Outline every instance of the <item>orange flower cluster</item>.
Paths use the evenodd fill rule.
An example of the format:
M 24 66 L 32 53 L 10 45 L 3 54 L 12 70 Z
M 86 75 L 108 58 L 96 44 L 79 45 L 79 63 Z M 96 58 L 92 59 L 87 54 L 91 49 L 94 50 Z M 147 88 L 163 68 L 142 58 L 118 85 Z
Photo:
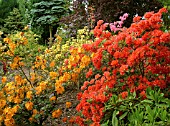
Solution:
M 78 94 L 78 98 L 80 101 L 76 109 L 79 111 L 81 111 L 85 119 L 77 117 L 77 123 L 82 126 L 84 125 L 84 120 L 90 120 L 94 122 L 90 126 L 99 126 L 101 120 L 104 115 L 104 105 L 109 99 L 113 95 L 110 89 L 114 88 L 118 88 L 120 92 L 118 92 L 122 98 L 126 98 L 128 94 L 128 91 L 133 92 L 137 92 L 137 96 L 141 96 L 142 98 L 146 98 L 145 89 L 148 87 L 152 87 L 157 86 L 162 89 L 167 88 L 169 89 L 168 85 L 170 81 L 170 50 L 169 46 L 170 38 L 170 32 L 165 32 L 161 30 L 162 22 L 162 13 L 168 12 L 163 8 L 156 13 L 152 12 L 147 12 L 144 16 L 145 19 L 141 19 L 141 17 L 135 17 L 133 22 L 129 28 L 125 28 L 116 35 L 112 35 L 110 32 L 105 30 L 106 26 L 102 20 L 98 21 L 97 25 L 94 30 L 94 34 L 97 39 L 91 44 L 84 44 L 83 47 L 86 51 L 93 52 L 92 60 L 94 68 L 90 68 L 86 75 L 89 81 L 85 81 L 83 86 L 81 88 L 84 92 Z M 103 73 L 96 73 L 99 69 Z
M 43 71 L 46 67 L 46 65 L 47 61 L 43 58 L 41 56 L 37 56 L 36 59 L 35 63 L 34 61 L 35 66 L 34 64 L 33 69 L 37 68 L 41 68 Z
M 14 121 L 13 117 L 20 107 L 19 105 L 25 97 L 24 93 L 29 89 L 29 85 L 28 87 L 25 86 L 27 82 L 27 81 L 20 76 L 18 75 L 16 75 L 14 79 L 14 82 L 10 82 L 6 83 L 6 81 L 3 81 L 5 84 L 5 85 L 0 92 L 0 111 L 1 115 L 0 116 L 0 125 L 4 120 L 4 124 L 7 126 L 13 126 L 15 125 L 15 121 Z M 9 102 L 13 104 L 15 105 L 10 107 L 8 104 Z M 5 77 L 3 77 L 3 80 L 4 80 Z

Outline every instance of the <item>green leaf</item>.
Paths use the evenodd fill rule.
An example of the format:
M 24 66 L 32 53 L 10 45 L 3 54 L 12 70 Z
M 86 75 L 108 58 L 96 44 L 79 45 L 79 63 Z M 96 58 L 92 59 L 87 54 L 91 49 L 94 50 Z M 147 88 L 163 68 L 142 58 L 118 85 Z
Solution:
M 152 104 L 154 103 L 150 100 L 146 100 L 148 99 L 141 101 L 141 103 L 145 103 Z
M 109 122 L 109 120 L 106 120 L 108 121 L 103 124 L 100 125 L 102 126 L 108 126 Z
M 165 121 L 167 115 L 167 111 L 165 110 L 161 113 L 160 117 L 162 121 Z
M 120 120 L 121 120 L 129 113 L 127 112 L 126 112 L 120 116 L 119 119 Z
M 119 112 L 120 111 L 116 111 L 116 109 L 113 113 L 112 120 L 112 126 L 118 126 L 118 121 L 117 117 L 116 117 Z

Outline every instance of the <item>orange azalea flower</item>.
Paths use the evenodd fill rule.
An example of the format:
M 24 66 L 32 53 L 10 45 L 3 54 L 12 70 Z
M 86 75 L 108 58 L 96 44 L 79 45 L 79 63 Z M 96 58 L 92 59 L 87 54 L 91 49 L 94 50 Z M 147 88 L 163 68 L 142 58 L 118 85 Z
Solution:
M 57 118 L 61 116 L 62 112 L 62 110 L 60 109 L 53 111 L 52 116 L 53 118 Z
M 6 100 L 1 99 L 0 102 L 0 107 L 3 108 L 6 104 Z
M 35 121 L 34 120 L 33 116 L 32 118 L 31 116 L 28 120 L 31 122 Z
M 66 108 L 70 108 L 72 104 L 71 102 L 66 102 Z
M 36 74 L 34 73 L 30 73 L 31 77 L 30 79 L 32 83 L 33 82 L 34 82 L 36 78 Z
M 55 61 L 54 60 L 50 63 L 50 67 L 52 67 L 52 69 L 55 65 Z
M 50 99 L 50 101 L 55 101 L 56 100 L 56 96 L 52 96 Z
M 20 107 L 19 105 L 15 105 L 12 109 L 14 112 L 15 114 L 17 112 Z
M 56 37 L 58 41 L 62 41 L 62 39 L 58 34 L 57 37 Z
M 62 85 L 58 85 L 57 87 L 56 85 L 56 90 L 57 94 L 62 94 L 65 90 L 63 86 Z
M 61 120 L 64 122 L 67 122 L 67 117 L 65 117 Z
M 66 72 L 65 72 L 63 76 L 64 80 L 67 81 L 71 78 L 70 74 Z
M 21 103 L 22 99 L 18 96 L 17 96 L 13 98 L 14 103 L 18 104 Z
M 26 94 L 26 98 L 28 99 L 32 99 L 32 91 L 28 91 Z
M 39 86 L 35 88 L 36 92 L 36 95 L 39 95 L 43 90 L 41 89 L 43 88 Z
M 33 115 L 36 115 L 38 112 L 36 109 L 33 109 Z
M 5 76 L 4 75 L 1 79 L 1 81 L 3 84 L 7 81 L 7 77 Z
M 27 110 L 32 110 L 33 108 L 33 104 L 30 100 L 29 102 L 26 102 L 25 106 Z
M 50 72 L 50 75 L 51 79 L 57 79 L 55 78 L 59 75 L 55 72 Z

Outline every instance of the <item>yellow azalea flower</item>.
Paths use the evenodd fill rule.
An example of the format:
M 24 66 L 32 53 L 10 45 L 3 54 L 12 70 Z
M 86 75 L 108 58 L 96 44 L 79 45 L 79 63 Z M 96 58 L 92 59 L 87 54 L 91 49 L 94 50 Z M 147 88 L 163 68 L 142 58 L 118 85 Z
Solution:
M 62 110 L 60 109 L 53 111 L 52 116 L 53 118 L 57 118 L 61 116 L 62 112 Z
M 50 101 L 55 101 L 56 100 L 56 96 L 52 96 L 50 99 Z
M 15 112 L 12 108 L 8 107 L 6 107 L 3 111 L 3 112 L 6 116 L 6 118 L 12 118 L 13 115 L 14 117 Z
M 43 70 L 47 67 L 45 65 L 41 65 L 41 69 Z
M 3 84 L 7 81 L 7 77 L 5 76 L 4 75 L 1 79 L 1 81 Z
M 8 38 L 4 38 L 3 41 L 7 43 L 9 43 L 11 40 Z
M 12 50 L 13 54 L 16 47 L 16 45 L 15 44 L 11 42 L 11 43 L 8 44 L 10 49 L 11 52 Z
M 32 110 L 33 108 L 33 104 L 30 100 L 29 102 L 26 102 L 25 106 L 27 110 Z
M 1 99 L 5 97 L 4 92 L 2 91 L 0 91 L 0 95 Z
M 55 72 L 51 72 L 49 73 L 52 80 L 53 79 L 57 79 L 55 78 L 59 75 Z
M 51 67 L 53 68 L 55 65 L 55 61 L 53 61 L 55 60 L 51 61 L 50 66 Z
M 80 73 L 81 71 L 81 69 L 79 68 L 75 68 L 72 70 L 76 73 Z
M 7 101 L 12 102 L 14 97 L 15 96 L 7 96 Z
M 25 26 L 24 29 L 24 30 L 28 30 L 29 26 Z
M 28 99 L 32 99 L 32 91 L 28 91 L 26 94 L 26 98 Z
M 66 102 L 66 108 L 70 108 L 72 104 L 71 102 Z

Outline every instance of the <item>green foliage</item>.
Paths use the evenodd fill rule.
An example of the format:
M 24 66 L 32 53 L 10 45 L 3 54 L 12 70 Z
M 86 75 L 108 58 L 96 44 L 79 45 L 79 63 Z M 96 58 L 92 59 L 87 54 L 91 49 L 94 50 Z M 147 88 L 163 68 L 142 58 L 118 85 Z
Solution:
M 33 27 L 36 26 L 48 27 L 50 34 L 50 41 L 52 41 L 52 31 L 53 27 L 55 27 L 59 21 L 60 18 L 65 14 L 66 14 L 67 10 L 65 7 L 65 2 L 62 0 L 51 0 L 49 1 L 46 0 L 36 3 L 33 4 L 33 8 L 31 9 L 32 17 L 32 23 Z
M 18 7 L 17 0 L 1 0 L 0 3 L 0 28 L 2 28 L 4 23 L 4 19 L 7 18 L 8 15 L 10 15 L 10 12 L 14 9 L 12 8 L 17 8 Z
M 5 20 L 4 27 L 1 29 L 4 31 L 9 34 L 10 34 L 16 31 L 22 31 L 22 30 L 24 27 L 23 17 L 22 16 L 17 8 L 14 8 L 12 12 L 10 12 L 10 14 Z
M 155 89 L 148 88 L 146 91 L 146 95 L 147 99 L 141 99 L 139 96 L 137 99 L 136 94 L 137 93 L 129 93 L 127 98 L 125 99 L 123 99 L 116 95 L 113 95 L 111 99 L 106 103 L 105 110 L 106 113 L 105 116 L 102 121 L 102 126 L 120 126 L 118 125 L 125 126 L 161 126 L 170 125 L 170 113 L 169 115 L 170 109 L 170 99 L 166 98 L 165 98 L 163 93 L 161 93 L 160 89 L 155 88 Z
M 21 45 L 18 46 L 15 50 L 15 55 L 17 55 L 23 58 L 23 61 L 31 64 L 28 64 L 27 63 L 27 67 L 31 67 L 31 65 L 32 64 L 31 62 L 35 59 L 36 56 L 40 54 L 41 51 L 42 53 L 43 49 L 44 51 L 46 47 L 38 44 L 38 42 L 39 38 L 41 37 L 35 34 L 30 30 L 28 30 L 24 32 L 18 32 L 15 34 L 10 35 L 9 38 L 16 43 L 17 43 L 24 40 L 26 37 L 27 39 L 27 44 L 25 46 Z M 23 34 L 22 36 L 20 35 Z

